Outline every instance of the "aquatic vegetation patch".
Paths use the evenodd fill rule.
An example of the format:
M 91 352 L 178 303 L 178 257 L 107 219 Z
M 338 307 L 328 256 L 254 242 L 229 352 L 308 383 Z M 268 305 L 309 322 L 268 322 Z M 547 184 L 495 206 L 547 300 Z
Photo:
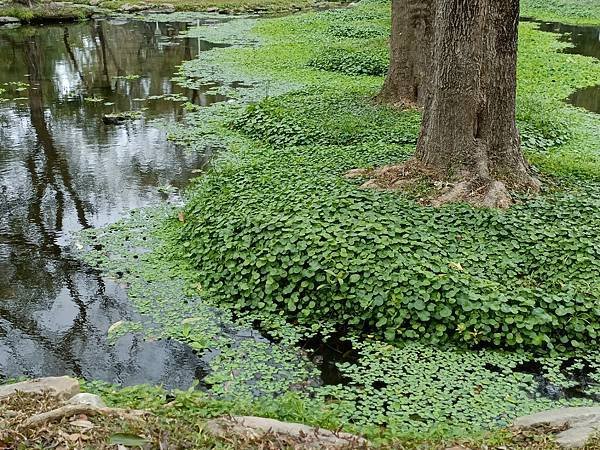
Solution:
M 105 124 L 110 125 L 120 124 L 130 120 L 134 120 L 141 119 L 143 115 L 142 111 L 137 111 L 131 110 L 133 111 L 125 111 L 113 113 L 105 114 L 103 115 L 102 119 Z M 104 100 L 100 99 L 101 103 Z
M 85 102 L 92 103 L 100 103 L 104 102 L 104 98 L 100 97 L 93 96 L 91 97 L 85 97 L 84 100 Z
M 523 352 L 469 351 L 412 344 L 397 346 L 367 340 L 354 342 L 354 348 L 359 354 L 357 362 L 339 364 L 344 383 L 319 388 L 318 392 L 332 403 L 343 421 L 362 424 L 376 424 L 399 430 L 407 429 L 425 431 L 438 428 L 450 430 L 475 426 L 490 429 L 508 427 L 514 418 L 542 410 L 565 406 L 589 406 L 599 400 L 600 375 L 596 372 L 591 380 L 596 386 L 595 393 L 580 393 L 574 388 L 582 377 L 567 378 L 560 371 L 561 365 L 571 367 L 584 364 L 577 360 L 564 357 L 539 358 Z M 594 351 L 580 360 L 598 367 L 600 360 L 600 352 Z
M 237 18 L 234 20 L 223 21 L 215 24 L 197 26 L 187 30 L 185 36 L 188 38 L 198 38 L 214 44 L 225 44 L 234 46 L 239 45 L 257 45 L 259 41 L 258 37 L 250 31 L 257 25 L 258 19 L 252 18 Z
M 565 45 L 528 23 L 521 26 L 521 58 L 519 62 L 519 119 L 530 158 L 562 188 L 534 199 L 524 197 L 510 212 L 488 211 L 457 204 L 439 209 L 423 208 L 414 196 L 364 190 L 342 176 L 354 167 L 376 167 L 401 161 L 411 156 L 418 130 L 418 113 L 373 106 L 368 102 L 382 83 L 382 77 L 349 75 L 308 66 L 319 50 L 333 44 L 356 50 L 379 41 L 382 53 L 386 45 L 378 34 L 360 35 L 360 28 L 390 27 L 387 2 L 366 1 L 351 9 L 260 21 L 248 33 L 259 37 L 261 46 L 216 48 L 182 67 L 181 77 L 192 85 L 213 75 L 242 100 L 189 113 L 184 123 L 169 128 L 170 138 L 200 152 L 207 145 L 224 149 L 211 170 L 193 183 L 185 206 L 156 215 L 144 213 L 114 227 L 99 241 L 113 243 L 90 252 L 85 258 L 127 282 L 135 305 L 152 320 L 147 333 L 174 337 L 199 349 L 218 348 L 206 380 L 210 392 L 220 399 L 241 399 L 226 406 L 229 412 L 244 410 L 282 419 L 362 431 L 373 437 L 441 433 L 502 427 L 517 415 L 562 405 L 588 405 L 598 401 L 599 273 L 600 186 L 594 180 L 600 174 L 597 155 L 598 118 L 563 103 L 570 92 L 597 79 L 598 65 L 583 57 L 553 53 Z M 329 386 L 314 386 L 314 373 L 291 348 L 309 338 L 326 340 L 335 331 L 352 337 L 353 352 L 336 366 L 343 382 Z M 222 415 L 223 403 L 192 393 L 174 400 L 180 408 Z M 250 322 L 283 347 L 253 337 L 236 340 L 228 330 L 248 332 Z M 138 247 L 153 249 L 151 253 L 130 252 Z
M 24 99 L 28 99 L 28 97 L 20 97 L 24 91 L 26 91 L 30 88 L 30 84 L 28 82 L 14 81 L 12 82 L 6 82 L 0 84 L 0 92 L 0 102 L 8 101 L 11 100 L 16 101 Z
M 576 89 L 596 83 L 599 67 L 591 58 L 557 53 L 564 45 L 555 36 L 537 31 L 534 23 L 521 25 L 518 116 L 528 154 L 556 189 L 537 198 L 522 198 L 517 206 L 506 212 L 480 210 L 459 204 L 437 209 L 421 207 L 414 196 L 363 190 L 342 176 L 354 167 L 378 167 L 410 157 L 418 131 L 419 114 L 373 106 L 368 102 L 382 82 L 382 77 L 356 76 L 310 67 L 309 63 L 321 49 L 334 44 L 354 51 L 377 45 L 385 52 L 385 42 L 376 34 L 359 35 L 361 27 L 389 27 L 389 4 L 369 0 L 347 10 L 261 21 L 251 32 L 261 36 L 261 46 L 210 50 L 208 59 L 183 66 L 182 77 L 206 67 L 226 78 L 268 84 L 280 95 L 239 95 L 250 106 L 228 105 L 191 114 L 172 137 L 180 142 L 221 142 L 226 149 L 211 171 L 192 185 L 182 221 L 170 223 L 191 271 L 190 283 L 202 283 L 204 301 L 240 314 L 261 317 L 261 327 L 268 328 L 271 317 L 284 318 L 307 337 L 330 336 L 333 330 L 355 336 L 356 358 L 339 365 L 343 384 L 314 388 L 315 396 L 328 403 L 341 422 L 431 433 L 432 427 L 501 427 L 517 415 L 560 405 L 582 405 L 597 401 L 598 383 L 599 296 L 598 209 L 600 198 L 597 117 L 566 105 L 563 100 Z M 577 379 L 585 371 L 586 383 L 579 387 Z M 551 348 L 548 360 L 539 356 Z
M 145 99 L 138 99 L 142 101 L 147 100 L 162 100 L 176 102 L 187 102 L 188 98 L 185 96 L 181 94 L 176 93 L 174 94 L 170 94 L 154 95 L 150 96 Z
M 112 78 L 116 79 L 120 79 L 130 81 L 132 81 L 140 79 L 141 76 L 137 74 L 126 74 L 128 75 L 119 76 L 115 76 Z
M 164 228 L 164 220 L 173 215 L 173 207 L 165 206 L 154 209 L 135 211 L 129 218 L 103 229 L 83 231 L 74 245 L 74 251 L 88 263 L 127 285 L 129 298 L 142 316 L 142 321 L 114 324 L 111 335 L 112 340 L 129 332 L 141 332 L 150 339 L 174 339 L 189 345 L 205 358 L 210 368 L 206 383 L 212 392 L 235 397 L 239 399 L 282 392 L 291 386 L 316 377 L 315 369 L 291 346 L 295 341 L 282 345 L 272 344 L 257 333 L 252 331 L 248 322 L 234 322 L 231 313 L 205 303 L 200 297 L 204 288 L 196 282 L 189 288 L 190 273 L 182 259 L 177 257 L 181 251 L 174 251 L 172 246 L 167 245 L 171 238 Z
M 311 67 L 309 63 L 321 50 L 331 46 L 342 46 L 350 51 L 358 51 L 365 48 L 365 39 L 341 38 L 332 28 L 333 24 L 359 30 L 363 27 L 379 27 L 389 31 L 389 6 L 384 2 L 372 0 L 360 3 L 352 8 L 292 16 L 280 19 L 261 20 L 245 34 L 247 40 L 256 40 L 261 46 L 236 46 L 228 48 L 214 48 L 197 59 L 184 63 L 181 68 L 177 80 L 186 86 L 193 87 L 206 82 L 217 81 L 221 85 L 218 89 L 219 93 L 248 102 L 252 102 L 279 95 L 307 86 L 327 85 L 333 81 L 342 82 L 348 86 L 374 88 L 380 84 L 380 78 L 366 76 L 361 79 Z M 385 41 L 380 35 L 368 40 L 369 48 L 375 48 L 373 41 L 381 43 L 378 54 L 387 52 Z M 198 32 L 206 33 L 201 26 Z

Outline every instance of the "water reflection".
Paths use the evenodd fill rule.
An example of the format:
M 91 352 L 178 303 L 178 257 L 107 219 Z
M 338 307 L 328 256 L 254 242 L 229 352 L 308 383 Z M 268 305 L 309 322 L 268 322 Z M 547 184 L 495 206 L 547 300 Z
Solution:
M 575 26 L 557 23 L 541 23 L 539 28 L 543 31 L 558 33 L 563 34 L 563 40 L 572 44 L 574 46 L 563 50 L 567 53 L 576 54 L 593 57 L 600 59 L 600 28 L 588 26 Z M 593 112 L 600 113 L 600 85 L 580 89 L 569 97 L 569 102 L 574 105 L 581 107 Z
M 207 163 L 207 155 L 188 154 L 166 142 L 165 133 L 153 125 L 155 120 L 177 121 L 183 114 L 181 103 L 160 98 L 149 101 L 147 97 L 174 94 L 186 96 L 199 106 L 224 99 L 199 90 L 183 90 L 169 81 L 178 63 L 195 57 L 209 44 L 176 37 L 187 28 L 187 24 L 95 21 L 80 24 L 39 28 L 26 27 L 0 32 L 0 85 L 11 100 L 0 104 L 0 377 L 68 374 L 129 384 L 141 382 L 162 383 L 170 387 L 187 387 L 202 368 L 199 359 L 183 345 L 166 342 L 148 343 L 137 337 L 123 338 L 115 348 L 106 345 L 106 330 L 117 320 L 138 319 L 129 306 L 123 288 L 70 258 L 66 250 L 70 232 L 113 222 L 128 211 L 163 199 L 161 186 L 184 186 L 194 171 Z M 117 127 L 102 124 L 103 114 L 131 110 L 143 111 L 143 118 Z

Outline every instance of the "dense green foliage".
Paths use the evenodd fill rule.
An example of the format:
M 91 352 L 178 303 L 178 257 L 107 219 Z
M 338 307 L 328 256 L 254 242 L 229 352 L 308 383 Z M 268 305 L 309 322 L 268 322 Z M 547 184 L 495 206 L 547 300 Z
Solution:
M 309 61 L 308 65 L 315 68 L 334 72 L 338 72 L 349 75 L 384 75 L 388 68 L 389 54 L 380 48 L 374 51 L 372 49 L 358 50 L 349 50 L 341 47 L 337 48 L 326 48 Z
M 350 145 L 365 142 L 376 142 L 392 144 L 415 144 L 420 124 L 420 116 L 416 111 L 400 115 L 392 108 L 371 106 L 370 99 L 359 93 L 353 95 L 349 92 L 337 93 L 320 89 L 313 89 L 294 92 L 280 97 L 270 98 L 256 104 L 251 105 L 230 123 L 231 128 L 245 133 L 277 147 L 313 145 Z
M 165 394 L 154 390 L 156 395 L 148 397 L 142 387 L 112 394 L 101 388 L 101 393 L 121 406 L 143 407 L 169 415 L 191 414 L 198 419 L 227 412 L 260 415 L 336 428 L 343 424 L 346 428 L 378 436 L 379 432 L 373 426 L 386 425 L 386 436 L 443 429 L 445 433 L 470 427 L 474 429 L 498 427 L 516 416 L 559 405 L 588 405 L 600 396 L 599 372 L 600 352 L 581 352 L 580 356 L 556 355 L 546 358 L 524 352 L 506 353 L 495 351 L 463 351 L 420 345 L 394 346 L 362 336 L 352 340 L 356 356 L 339 365 L 340 374 L 348 381 L 330 386 L 315 386 L 315 368 L 293 347 L 310 328 L 288 327 L 269 311 L 249 316 L 246 321 L 236 323 L 223 303 L 217 308 L 199 298 L 199 292 L 210 301 L 203 287 L 194 281 L 194 270 L 181 259 L 181 250 L 170 245 L 172 227 L 164 228 L 160 224 L 170 209 L 138 211 L 127 219 L 106 229 L 85 232 L 77 243 L 87 262 L 128 284 L 130 297 L 143 316 L 143 322 L 128 322 L 110 329 L 113 338 L 129 333 L 141 333 L 151 339 L 176 339 L 187 343 L 201 354 L 218 352 L 219 356 L 210 359 L 209 372 L 202 381 L 210 396 L 200 392 L 176 394 L 178 399 L 175 405 L 165 399 Z M 262 326 L 279 344 L 256 341 L 248 331 L 249 323 L 262 322 Z M 554 396 L 540 389 L 540 380 L 545 380 Z M 186 294 L 182 281 L 187 279 L 191 286 Z M 315 321 L 311 323 L 322 331 L 325 324 Z M 281 397 L 281 393 L 295 391 Z
M 597 243 L 599 189 L 595 184 L 571 186 L 574 191 L 525 200 L 507 213 L 456 206 L 434 209 L 420 207 L 414 200 L 395 194 L 362 191 L 342 177 L 345 171 L 357 167 L 373 167 L 405 159 L 412 149 L 401 145 L 415 143 L 418 130 L 417 114 L 369 106 L 370 82 L 354 88 L 344 76 L 334 79 L 315 76 L 329 85 L 264 100 L 243 110 L 231 110 L 230 128 L 243 132 L 251 141 L 241 141 L 231 149 L 236 159 L 228 158 L 195 185 L 186 213 L 188 219 L 181 238 L 210 297 L 241 311 L 285 312 L 290 319 L 305 326 L 319 322 L 371 332 L 390 340 L 407 339 L 460 345 L 568 349 L 596 343 L 600 329 L 598 302 L 599 251 Z M 590 116 L 566 107 L 562 101 L 572 87 L 590 83 L 599 70 L 586 59 L 571 55 L 557 56 L 548 64 L 548 53 L 559 48 L 554 37 L 522 27 L 519 116 L 526 145 L 542 166 L 558 158 L 556 150 L 578 141 L 580 154 L 595 145 L 587 130 L 572 131 L 574 122 Z M 300 44 L 313 48 L 341 38 L 331 30 L 381 26 L 387 14 L 372 0 L 353 10 L 275 20 L 261 25 L 263 46 L 251 52 L 253 67 L 261 75 L 263 63 L 287 48 L 289 56 L 270 70 L 288 83 L 306 75 L 303 62 L 313 57 Z M 362 47 L 376 43 L 370 36 L 364 39 L 342 39 L 359 54 Z M 540 75 L 551 73 L 553 90 L 540 96 Z M 218 50 L 227 68 L 229 54 L 245 60 L 245 49 Z M 581 69 L 575 78 L 568 61 Z M 286 29 L 285 38 L 279 38 L 279 27 Z M 587 169 L 597 175 L 597 165 Z M 307 27 L 316 33 L 306 36 Z
M 472 344 L 486 343 L 501 346 L 522 346 L 576 347 L 597 342 L 600 323 L 598 280 L 600 275 L 600 254 L 596 234 L 600 226 L 600 191 L 586 188 L 585 197 L 561 194 L 524 202 L 505 213 L 459 206 L 438 209 L 424 208 L 400 195 L 359 190 L 341 177 L 346 169 L 379 165 L 401 160 L 409 150 L 367 139 L 351 147 L 279 147 L 275 150 L 252 146 L 239 153 L 235 164 L 225 164 L 195 185 L 195 196 L 186 207 L 189 221 L 183 229 L 185 244 L 210 294 L 235 308 L 287 313 L 304 325 L 319 320 L 368 329 L 389 338 L 417 339 L 433 343 L 449 342 Z
M 227 80 L 248 80 L 260 87 L 268 80 L 272 92 L 294 92 L 260 100 L 260 89 L 239 92 L 243 99 L 260 101 L 246 107 L 220 108 L 188 118 L 194 143 L 220 136 L 229 150 L 211 172 L 195 183 L 185 212 L 186 224 L 176 224 L 188 260 L 198 269 L 195 277 L 203 286 L 206 302 L 266 318 L 261 325 L 268 329 L 269 318 L 284 316 L 295 325 L 326 334 L 333 328 L 375 335 L 394 344 L 354 342 L 360 353 L 358 361 L 339 366 L 348 382 L 318 390 L 317 397 L 336 399 L 331 405 L 340 421 L 364 424 L 387 424 L 390 429 L 427 430 L 434 426 L 499 426 L 518 415 L 557 405 L 536 390 L 540 378 L 551 383 L 552 389 L 571 388 L 584 378 L 571 365 L 586 367 L 586 383 L 597 386 L 598 355 L 588 349 L 598 342 L 598 212 L 600 187 L 594 181 L 600 173 L 597 155 L 598 117 L 567 106 L 563 100 L 573 90 L 595 83 L 599 70 L 594 60 L 555 52 L 565 47 L 551 34 L 537 32 L 532 24 L 521 25 L 518 118 L 525 148 L 547 178 L 544 184 L 558 188 L 536 199 L 525 198 L 507 213 L 454 205 L 439 209 L 422 208 L 410 195 L 362 190 L 342 176 L 354 167 L 375 167 L 400 161 L 411 155 L 418 131 L 418 114 L 372 106 L 370 100 L 382 80 L 309 68 L 321 50 L 333 44 L 359 52 L 366 46 L 377 45 L 377 33 L 353 33 L 350 29 L 379 29 L 387 20 L 380 2 L 366 2 L 353 10 L 266 21 L 257 25 L 262 47 L 218 50 L 184 67 L 184 74 L 196 75 L 204 71 Z M 578 364 L 568 354 L 534 364 L 538 369 L 524 369 L 537 358 L 522 349 L 582 349 Z M 430 347 L 450 343 L 464 347 L 490 346 L 523 350 L 511 353 L 462 351 Z M 560 397 L 563 404 L 589 404 L 590 400 Z M 585 394 L 597 399 L 595 387 Z M 406 340 L 425 344 L 397 344 Z
M 162 335 L 188 342 L 196 348 L 217 348 L 221 355 L 212 362 L 207 389 L 220 399 L 242 399 L 236 404 L 209 403 L 202 394 L 181 395 L 181 407 L 207 414 L 238 411 L 364 432 L 377 439 L 384 424 L 386 440 L 397 434 L 489 428 L 506 425 L 515 416 L 561 405 L 590 405 L 599 398 L 600 269 L 600 196 L 598 146 L 600 131 L 598 116 L 567 106 L 563 100 L 575 89 L 596 83 L 600 68 L 592 59 L 555 52 L 567 45 L 529 24 L 521 25 L 518 118 L 528 155 L 540 170 L 548 191 L 538 198 L 525 198 L 506 212 L 452 205 L 438 209 L 420 206 L 418 190 L 409 194 L 363 190 L 342 175 L 349 169 L 393 164 L 412 155 L 419 127 L 419 114 L 370 104 L 383 79 L 309 65 L 333 45 L 359 54 L 362 48 L 386 47 L 379 30 L 390 28 L 387 3 L 367 0 L 352 9 L 227 25 L 241 40 L 217 29 L 191 31 L 199 37 L 209 33 L 236 45 L 208 52 L 181 68 L 189 86 L 212 77 L 224 84 L 218 88 L 241 100 L 190 113 L 182 126 L 169 130 L 172 138 L 197 150 L 206 144 L 226 147 L 212 169 L 191 186 L 185 208 L 157 231 L 139 226 L 157 218 L 136 216 L 133 227 L 120 223 L 100 239 L 112 242 L 109 252 L 88 253 L 88 259 L 113 272 L 124 268 L 137 306 L 159 324 Z M 329 386 L 311 386 L 314 367 L 295 350 L 303 337 L 329 337 L 334 329 L 352 336 L 354 351 L 337 366 L 342 382 Z M 239 327 L 240 316 L 278 343 L 233 342 L 222 330 Z M 136 241 L 151 233 L 168 243 L 137 259 L 112 257 L 128 247 L 149 246 Z
M 202 381 L 216 393 L 227 396 L 233 392 L 238 400 L 251 398 L 256 395 L 273 395 L 287 390 L 290 385 L 297 384 L 316 377 L 315 368 L 293 351 L 288 350 L 287 341 L 296 339 L 292 332 L 283 332 L 279 335 L 282 345 L 271 344 L 249 332 L 249 324 L 240 321 L 234 322 L 230 313 L 213 307 L 202 301 L 199 295 L 203 289 L 196 283 L 191 290 L 185 288 L 185 283 L 190 277 L 188 266 L 183 262 L 180 252 L 167 245 L 172 240 L 162 224 L 174 211 L 166 206 L 155 209 L 136 211 L 126 220 L 100 230 L 91 230 L 81 233 L 76 244 L 78 251 L 87 263 L 128 284 L 128 296 L 142 316 L 142 322 L 125 322 L 111 329 L 110 337 L 114 340 L 126 333 L 140 333 L 148 339 L 175 339 L 188 344 L 199 353 L 210 350 L 218 353 L 209 362 L 210 374 Z

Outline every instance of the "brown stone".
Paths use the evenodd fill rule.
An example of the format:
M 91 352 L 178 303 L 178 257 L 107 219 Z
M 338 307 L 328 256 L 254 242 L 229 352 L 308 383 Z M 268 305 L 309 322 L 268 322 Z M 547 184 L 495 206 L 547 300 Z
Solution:
M 12 384 L 0 386 L 0 399 L 13 395 L 17 392 L 30 393 L 40 393 L 49 392 L 61 399 L 65 400 L 69 399 L 80 392 L 80 388 L 78 380 L 67 376 L 61 377 L 51 377 L 43 378 Z

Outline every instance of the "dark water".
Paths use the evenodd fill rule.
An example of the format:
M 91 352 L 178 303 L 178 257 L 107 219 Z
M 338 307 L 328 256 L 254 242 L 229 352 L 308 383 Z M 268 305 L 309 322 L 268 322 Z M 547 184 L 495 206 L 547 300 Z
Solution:
M 578 54 L 593 57 L 600 59 L 600 27 L 582 26 L 574 26 L 557 23 L 541 23 L 539 28 L 543 31 L 558 33 L 563 35 L 562 39 L 567 42 L 572 43 L 574 47 L 565 49 L 565 53 Z M 598 85 L 582 89 L 572 94 L 568 99 L 571 104 L 581 107 L 593 112 L 600 113 L 600 83 Z
M 207 164 L 208 156 L 186 153 L 168 143 L 164 132 L 154 125 L 155 120 L 177 121 L 183 114 L 182 103 L 163 99 L 140 101 L 134 99 L 167 94 L 181 94 L 200 106 L 225 99 L 197 91 L 184 91 L 169 81 L 178 65 L 210 47 L 203 41 L 176 38 L 188 24 L 103 21 L 93 21 L 79 24 L 0 30 L 0 85 L 9 101 L 0 102 L 0 378 L 23 375 L 32 376 L 66 374 L 127 384 L 142 382 L 187 388 L 203 365 L 189 348 L 173 342 L 146 342 L 131 335 L 121 338 L 114 348 L 106 343 L 106 332 L 113 322 L 137 318 L 128 304 L 124 288 L 68 256 L 69 233 L 114 222 L 128 211 L 166 198 L 166 192 L 185 185 L 195 171 Z M 147 108 L 140 119 L 117 126 L 103 125 L 103 114 Z M 103 101 L 88 101 L 93 97 Z

